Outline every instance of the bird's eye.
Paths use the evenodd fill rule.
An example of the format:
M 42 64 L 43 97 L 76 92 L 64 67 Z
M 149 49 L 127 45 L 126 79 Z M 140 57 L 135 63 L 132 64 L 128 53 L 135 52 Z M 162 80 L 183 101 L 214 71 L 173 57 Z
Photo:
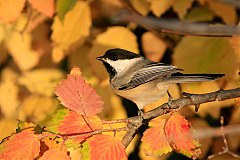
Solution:
M 113 57 L 113 61 L 116 61 L 117 59 L 117 57 Z

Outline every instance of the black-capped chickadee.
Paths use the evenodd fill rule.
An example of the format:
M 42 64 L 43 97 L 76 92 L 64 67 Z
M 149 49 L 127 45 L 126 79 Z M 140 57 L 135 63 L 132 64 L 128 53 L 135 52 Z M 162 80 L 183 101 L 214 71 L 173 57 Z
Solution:
M 172 65 L 161 63 L 157 63 L 143 57 L 139 55 L 126 50 L 115 48 L 117 49 L 111 49 L 105 52 L 104 56 L 97 57 L 97 61 L 98 60 L 102 61 L 110 77 L 110 84 L 112 89 L 116 94 L 121 96 L 134 102 L 138 107 L 141 111 L 143 107 L 154 102 L 158 100 L 162 97 L 167 93 L 170 86 L 177 83 L 196 82 L 207 81 L 222 77 L 225 74 L 183 74 L 179 72 L 183 71 Z

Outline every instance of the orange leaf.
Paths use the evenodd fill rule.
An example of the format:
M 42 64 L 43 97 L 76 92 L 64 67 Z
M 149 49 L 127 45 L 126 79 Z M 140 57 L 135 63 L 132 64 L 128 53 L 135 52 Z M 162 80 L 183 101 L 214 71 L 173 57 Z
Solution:
M 86 133 L 96 130 L 102 129 L 102 124 L 100 118 L 97 116 L 83 116 L 76 113 L 72 111 L 70 111 L 66 109 L 61 109 L 55 114 L 50 122 L 48 122 L 46 130 L 56 133 L 65 134 L 74 134 L 76 135 L 74 139 L 69 140 L 67 144 L 72 146 L 72 145 L 81 143 L 84 140 L 88 137 L 90 136 L 88 135 L 82 135 L 76 136 L 80 133 Z
M 67 148 L 64 144 L 64 140 L 62 138 L 58 138 L 54 136 L 50 136 L 50 137 L 47 134 L 49 133 L 43 133 L 40 135 L 44 137 L 40 141 L 41 146 L 40 147 L 40 151 L 39 155 L 42 156 L 46 151 L 51 150 L 60 150 L 65 153 L 67 153 Z M 48 137 L 45 137 L 43 136 L 47 135 L 48 136 Z
M 127 157 L 123 144 L 117 139 L 109 135 L 106 135 L 102 134 L 100 135 L 96 135 L 88 139 L 87 140 L 83 145 L 83 147 L 81 151 L 82 153 L 83 159 L 96 160 L 126 160 L 127 158 Z
M 46 151 L 43 155 L 39 160 L 55 160 L 53 159 L 58 160 L 70 160 L 70 158 L 64 151 L 53 149 Z
M 163 154 L 165 154 L 172 151 L 172 149 L 167 140 L 165 136 L 164 129 L 165 121 L 167 120 L 159 118 L 154 118 L 156 119 L 151 120 L 149 124 L 152 127 L 145 131 L 141 140 L 143 142 L 142 144 L 143 149 L 146 154 L 146 155 L 155 156 L 160 156 Z
M 93 131 L 90 129 L 97 130 L 95 129 L 100 129 L 102 128 L 102 124 L 100 118 L 97 116 L 85 117 L 76 113 L 72 111 L 70 111 L 68 117 L 67 115 L 58 127 L 58 131 L 61 133 L 68 134 L 81 133 Z
M 20 15 L 22 10 L 23 10 L 25 3 L 26 0 L 0 0 L 0 21 L 9 22 L 15 21 Z
M 40 149 L 40 141 L 39 141 L 37 136 L 33 134 L 34 133 L 28 130 L 26 130 L 17 134 L 16 134 L 9 138 L 1 144 L 0 145 L 0 159 L 3 160 L 13 160 L 18 159 L 31 160 L 35 158 L 39 155 Z
M 190 158 L 195 159 L 199 156 L 201 152 L 199 147 L 200 147 L 199 141 L 198 140 L 193 138 L 190 131 L 190 124 L 184 117 L 177 114 L 173 114 L 167 121 L 165 127 L 165 133 L 168 140 L 171 146 L 178 152 Z
M 80 70 L 80 69 L 76 67 L 71 70 L 71 74 L 68 75 L 66 80 L 63 80 L 57 87 L 55 92 L 58 97 L 58 98 L 64 106 L 82 115 L 94 115 L 102 111 L 103 105 L 101 98 L 91 86 L 85 82 L 85 81 L 81 75 Z
M 50 17 L 50 19 L 53 15 L 55 11 L 55 5 L 54 0 L 29 0 L 29 2 L 32 6 L 34 8 L 44 15 Z

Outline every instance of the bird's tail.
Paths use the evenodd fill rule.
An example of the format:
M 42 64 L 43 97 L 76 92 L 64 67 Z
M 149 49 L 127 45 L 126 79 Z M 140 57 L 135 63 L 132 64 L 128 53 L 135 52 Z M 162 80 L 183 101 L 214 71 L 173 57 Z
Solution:
M 220 78 L 224 76 L 224 74 L 188 74 L 176 73 L 171 75 L 170 80 L 174 82 L 175 83 L 180 83 L 197 82 L 201 82 L 214 80 L 218 78 Z

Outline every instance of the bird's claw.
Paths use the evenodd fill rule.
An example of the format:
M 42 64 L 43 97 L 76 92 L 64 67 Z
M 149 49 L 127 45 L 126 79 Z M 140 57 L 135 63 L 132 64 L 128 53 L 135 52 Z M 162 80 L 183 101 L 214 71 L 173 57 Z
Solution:
M 168 109 L 171 109 L 172 102 L 173 98 L 169 92 L 168 90 L 167 92 L 168 96 L 168 100 L 167 105 L 168 103 Z
M 142 109 L 139 109 L 138 111 L 138 115 L 139 117 L 143 117 L 144 114 Z

